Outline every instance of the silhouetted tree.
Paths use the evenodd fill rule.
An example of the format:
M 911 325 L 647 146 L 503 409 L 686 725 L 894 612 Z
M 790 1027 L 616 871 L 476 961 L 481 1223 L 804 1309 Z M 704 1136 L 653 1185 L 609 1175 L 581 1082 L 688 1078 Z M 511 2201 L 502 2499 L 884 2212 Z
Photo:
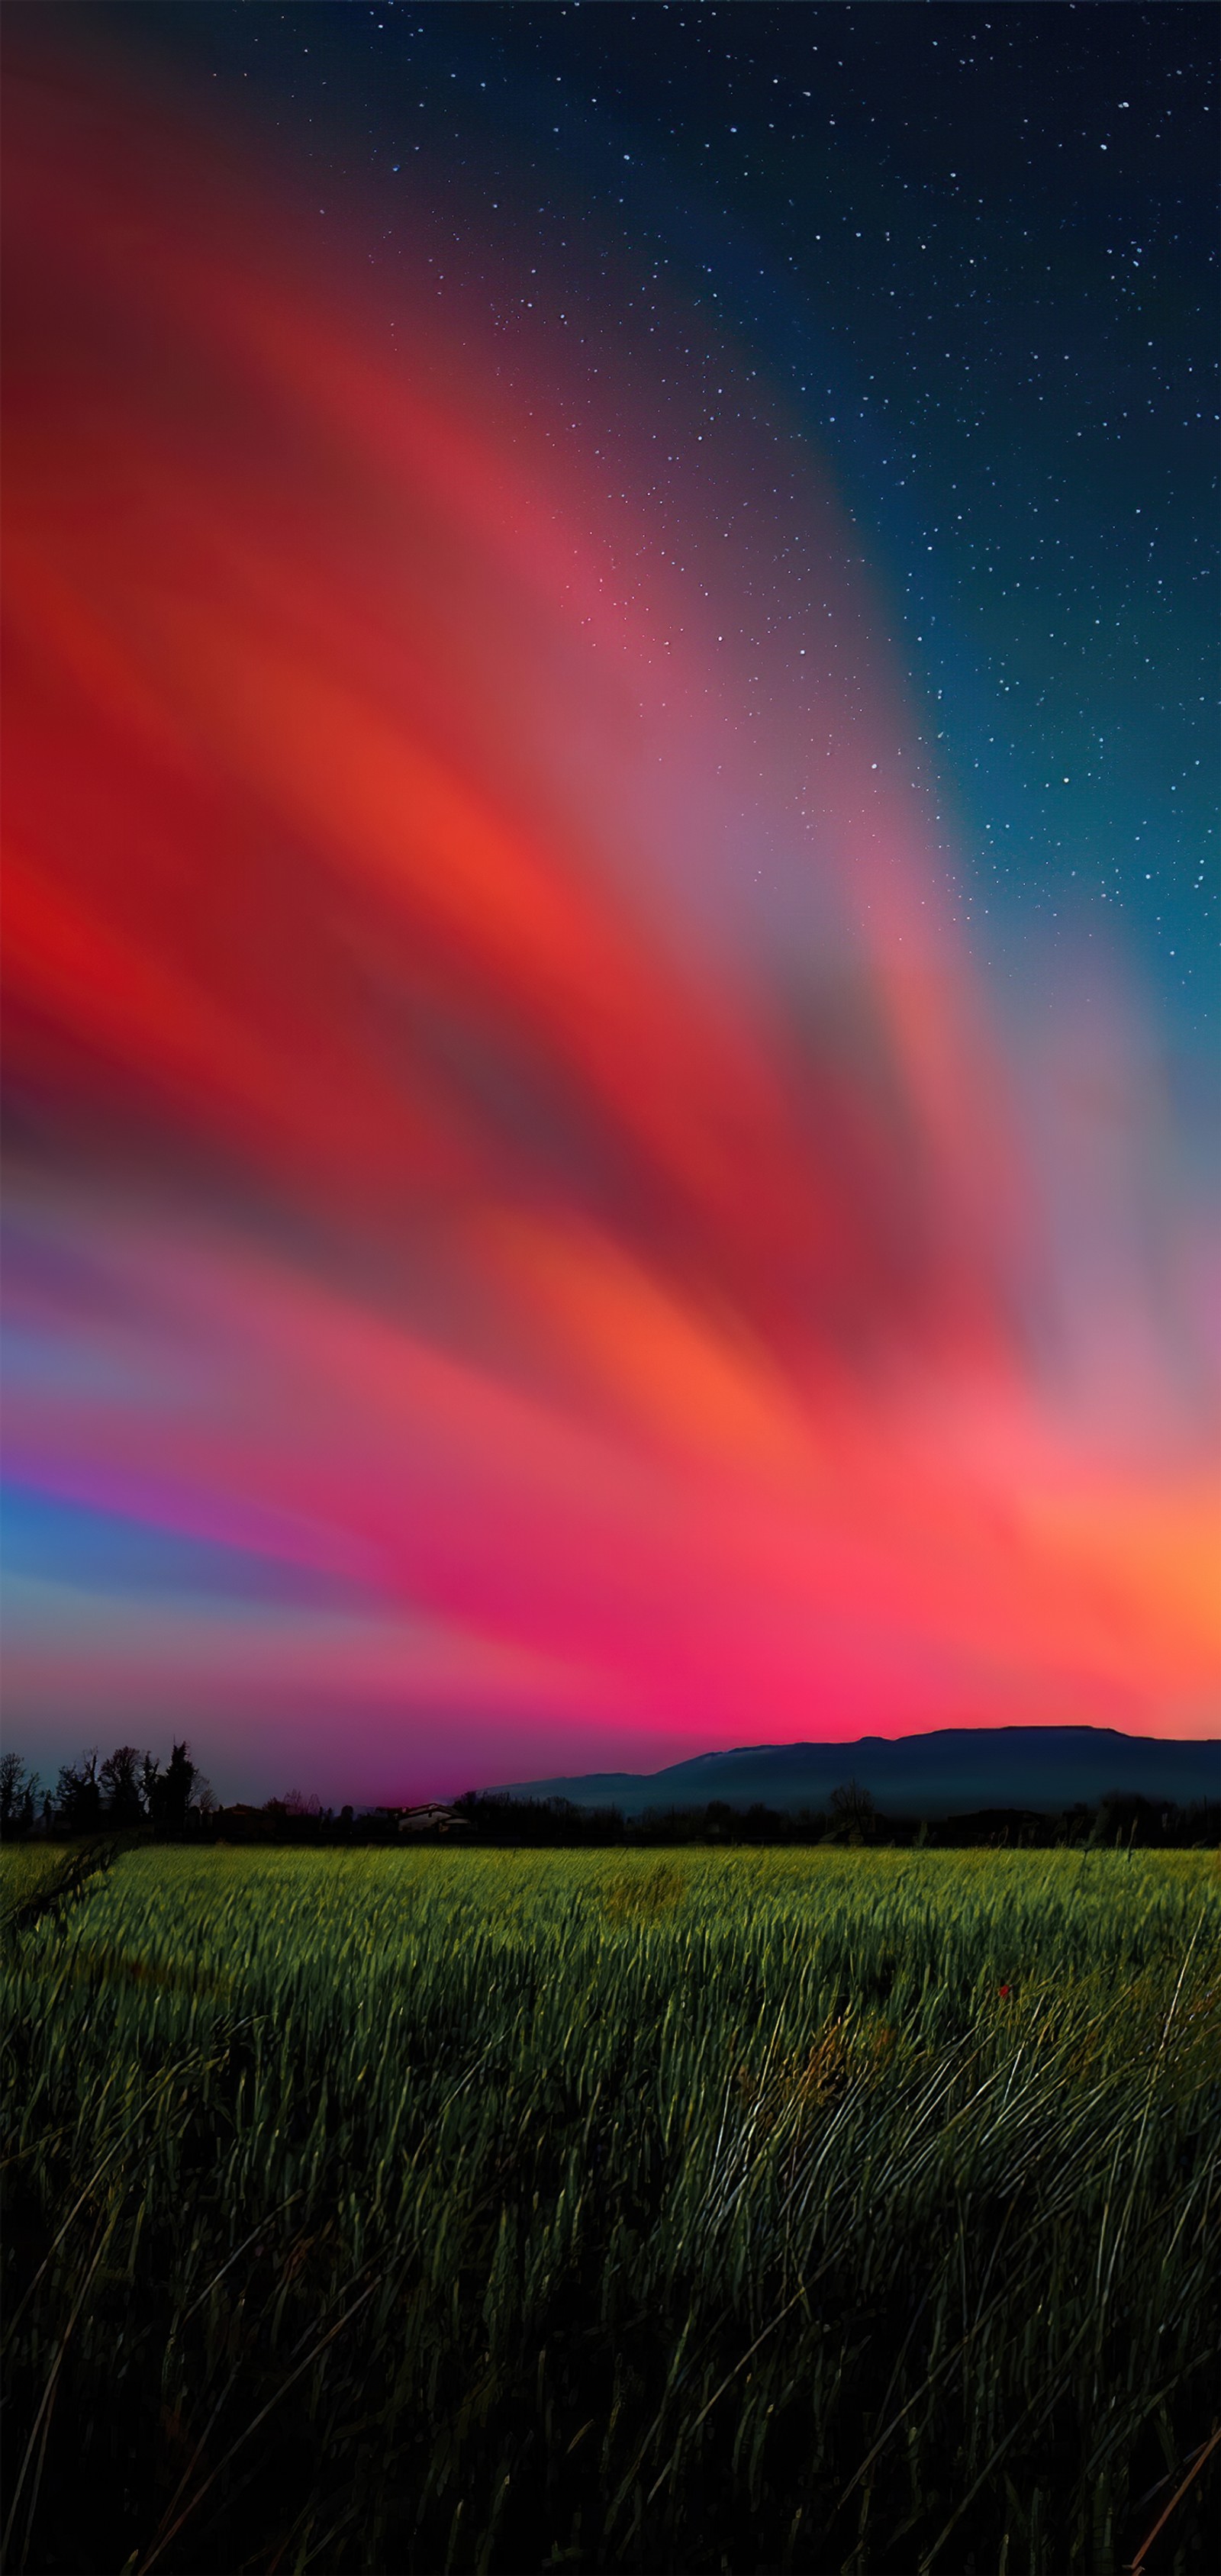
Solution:
M 14 1751 L 6 1750 L 0 1757 L 0 1830 L 7 1830 L 16 1818 L 25 1775 L 24 1759 Z
M 156 1776 L 151 1785 L 151 1820 L 157 1833 L 168 1838 L 180 1838 L 186 1834 L 188 1814 L 198 1774 L 190 1756 L 189 1745 L 184 1741 L 174 1744 L 167 1769 Z
M 102 1823 L 102 1795 L 97 1773 L 97 1747 L 86 1750 L 76 1764 L 64 1764 L 60 1770 L 56 1794 L 57 1822 L 70 1833 L 92 1833 L 100 1830 Z
M 853 1779 L 832 1791 L 830 1804 L 833 1817 L 839 1826 L 847 1826 L 852 1831 L 864 1836 L 873 1832 L 876 1820 L 875 1802 L 870 1792 Z
M 145 1810 L 142 1789 L 143 1769 L 149 1758 L 141 1755 L 137 1748 L 126 1744 L 115 1749 L 101 1766 L 100 1783 L 104 1795 L 108 1822 L 121 1829 L 128 1829 L 144 1822 Z
M 6 1750 L 0 1757 L 0 1834 L 8 1835 L 28 1830 L 33 1821 L 35 1797 L 39 1786 L 38 1775 L 32 1772 L 27 1774 L 23 1758 L 16 1752 Z
M 1104 1794 L 1099 1806 L 1096 1833 L 1097 1840 L 1107 1844 L 1144 1845 L 1160 1841 L 1169 1819 L 1169 1812 L 1139 1793 L 1114 1790 Z

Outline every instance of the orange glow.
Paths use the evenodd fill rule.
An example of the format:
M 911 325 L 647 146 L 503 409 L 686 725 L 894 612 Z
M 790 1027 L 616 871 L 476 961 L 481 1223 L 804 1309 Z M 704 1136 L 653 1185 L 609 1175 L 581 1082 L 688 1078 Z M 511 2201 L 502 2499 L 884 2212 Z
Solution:
M 755 639 L 747 667 L 736 559 L 715 550 L 732 442 L 692 485 L 680 534 L 709 577 L 687 580 L 647 542 L 643 494 L 610 521 L 591 453 L 557 449 L 475 339 L 462 352 L 400 284 L 393 341 L 376 293 L 306 259 L 292 205 L 163 114 L 159 135 L 112 80 L 14 80 L 7 172 L 6 1069 L 11 1102 L 9 1471 L 44 1535 L 16 1574 L 9 1686 L 34 1724 L 88 1734 L 122 1711 L 174 1707 L 236 1767 L 247 1731 L 312 1730 L 318 1781 L 347 1796 L 676 1755 L 724 1743 L 959 1724 L 1087 1721 L 1186 1735 L 1215 1727 L 1219 1648 L 1210 1377 L 1187 1296 L 1192 1213 L 1163 1190 L 1158 1233 L 1115 1212 L 1139 1201 L 1157 1153 L 1143 1112 L 1087 1096 L 1039 1130 L 960 941 L 913 724 L 842 555 L 845 532 L 809 458 L 798 481 L 852 662 Z M 1130 1147 L 1122 1172 L 1094 1146 L 1119 1116 Z M 63 1512 L 65 1557 L 44 1552 L 50 1507 Z

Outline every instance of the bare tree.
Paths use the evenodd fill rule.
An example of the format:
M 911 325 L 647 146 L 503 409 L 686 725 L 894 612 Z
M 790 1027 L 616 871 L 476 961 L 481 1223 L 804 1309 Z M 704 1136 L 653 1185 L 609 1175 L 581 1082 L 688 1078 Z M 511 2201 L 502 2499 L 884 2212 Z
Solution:
M 159 1773 L 151 1783 L 151 1817 L 156 1832 L 173 1839 L 185 1835 L 188 1815 L 199 1774 L 191 1758 L 189 1745 L 184 1741 L 173 1745 L 169 1763 L 163 1773 Z
M 862 1836 L 871 1834 L 876 1824 L 876 1810 L 873 1795 L 853 1778 L 832 1791 L 830 1806 L 837 1823 Z
M 97 1747 L 86 1749 L 76 1763 L 61 1765 L 56 1792 L 56 1808 L 59 1823 L 71 1833 L 94 1833 L 100 1830 L 102 1822 L 102 1795 L 97 1773 L 98 1757 Z
M 0 1834 L 10 1834 L 16 1830 L 26 1830 L 33 1819 L 34 1803 L 39 1785 L 37 1774 L 31 1772 L 27 1774 L 23 1758 L 16 1751 L 6 1750 L 0 1757 Z
M 125 1745 L 115 1749 L 101 1766 L 100 1779 L 109 1821 L 119 1828 L 131 1828 L 143 1822 L 145 1812 L 142 1790 L 143 1765 L 148 1761 L 135 1746 Z

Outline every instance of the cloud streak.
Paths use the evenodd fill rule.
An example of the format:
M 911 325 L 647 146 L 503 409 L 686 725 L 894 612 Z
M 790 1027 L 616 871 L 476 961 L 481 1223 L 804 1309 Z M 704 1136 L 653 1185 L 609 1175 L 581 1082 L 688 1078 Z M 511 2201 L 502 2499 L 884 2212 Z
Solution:
M 779 422 L 775 490 L 736 425 L 681 456 L 660 521 L 645 464 L 651 388 L 608 387 L 625 487 L 609 496 L 595 438 L 558 435 L 577 398 L 554 363 L 506 391 L 488 333 L 439 321 L 408 261 L 391 294 L 363 283 L 358 238 L 307 259 L 300 207 L 163 109 L 157 133 L 122 81 L 83 69 L 16 81 L 8 157 L 6 1077 L 11 1145 L 7 1434 L 13 1501 L 12 1722 L 55 1744 L 143 1713 L 192 1726 L 221 1785 L 276 1787 L 287 1756 L 327 1794 L 377 1797 L 539 1769 L 658 1761 L 749 1738 L 1075 1718 L 1186 1734 L 1216 1723 L 1199 1224 L 1172 1171 L 1124 1006 L 1016 1056 L 962 948 L 935 789 L 834 498 Z M 787 513 L 825 564 L 826 630 L 815 635 L 780 570 Z

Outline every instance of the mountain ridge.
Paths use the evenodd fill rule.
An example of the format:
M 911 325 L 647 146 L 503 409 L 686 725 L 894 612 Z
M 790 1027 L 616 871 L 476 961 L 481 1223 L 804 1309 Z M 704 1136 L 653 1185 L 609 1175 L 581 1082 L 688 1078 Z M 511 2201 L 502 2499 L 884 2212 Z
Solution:
M 1120 1792 L 1180 1806 L 1221 1797 L 1221 1738 L 1135 1737 L 1107 1727 L 1010 1727 L 984 1729 L 948 1728 L 899 1737 L 865 1736 L 847 1741 L 804 1739 L 782 1744 L 740 1746 L 689 1757 L 651 1773 L 603 1772 L 501 1784 L 483 1794 L 536 1799 L 565 1797 L 576 1807 L 616 1806 L 626 1815 L 721 1802 L 741 1807 L 759 1803 L 784 1811 L 825 1809 L 834 1789 L 851 1778 L 870 1793 L 882 1813 L 935 1817 L 1005 1806 L 1052 1812 Z

